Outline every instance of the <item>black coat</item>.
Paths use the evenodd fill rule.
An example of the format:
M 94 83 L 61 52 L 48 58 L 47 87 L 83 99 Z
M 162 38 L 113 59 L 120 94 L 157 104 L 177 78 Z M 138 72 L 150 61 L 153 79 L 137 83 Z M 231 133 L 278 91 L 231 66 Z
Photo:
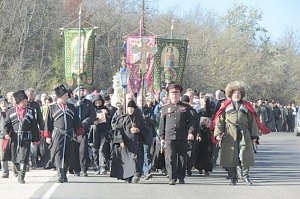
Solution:
M 30 146 L 30 142 L 36 142 L 40 140 L 40 136 L 34 109 L 27 107 L 26 114 L 22 120 L 18 118 L 17 111 L 16 113 L 16 108 L 12 108 L 7 111 L 7 115 L 5 119 L 3 132 L 3 136 L 10 135 L 11 139 L 11 158 L 12 162 L 17 163 L 21 162 L 28 163 L 29 158 Z M 20 136 L 17 135 L 21 132 Z
M 86 133 L 87 133 L 91 125 L 92 125 L 96 118 L 96 115 L 95 108 L 92 102 L 86 99 L 83 99 L 81 102 L 79 107 L 77 107 L 79 117 L 82 122 L 84 128 Z
M 49 113 L 45 121 L 45 126 L 44 131 L 45 137 L 49 137 L 52 138 L 52 142 L 50 146 L 51 159 L 50 164 L 62 165 L 61 162 L 62 158 L 64 142 L 64 137 L 65 137 L 63 133 L 68 134 L 65 140 L 66 141 L 65 152 L 66 161 L 70 162 L 71 160 L 73 146 L 72 146 L 70 137 L 76 137 L 76 135 L 83 135 L 83 126 L 80 120 L 78 115 L 77 110 L 73 104 L 66 103 L 66 109 L 63 111 L 58 104 L 54 104 L 49 107 Z M 55 158 L 59 155 L 61 158 Z
M 121 179 L 125 179 L 131 177 L 135 174 L 136 170 L 136 166 L 139 140 L 139 135 L 143 140 L 147 139 L 148 134 L 148 130 L 146 127 L 144 119 L 141 117 L 137 117 L 134 113 L 133 117 L 128 115 L 124 115 L 120 117 L 115 124 L 115 128 L 113 141 L 114 145 L 112 163 L 110 176 L 115 177 Z M 137 128 L 139 128 L 140 132 L 135 134 L 131 133 L 130 130 L 131 129 L 133 122 Z M 120 145 L 120 143 L 124 143 L 125 147 L 123 149 Z
M 159 127 L 159 135 L 161 139 L 170 140 L 187 140 L 188 134 L 194 134 L 195 130 L 194 112 L 193 111 L 190 105 L 183 103 L 179 101 L 177 104 L 168 104 L 162 107 L 162 109 Z
M 5 120 L 7 114 L 5 112 L 1 112 L 0 115 L 0 142 L 2 142 L 2 145 L 0 146 L 6 145 L 5 149 L 3 150 L 2 148 L 0 149 L 1 155 L 0 154 L 1 160 L 2 161 L 7 161 L 11 160 L 10 145 L 10 140 L 4 140 L 4 136 L 3 132 L 4 128 Z

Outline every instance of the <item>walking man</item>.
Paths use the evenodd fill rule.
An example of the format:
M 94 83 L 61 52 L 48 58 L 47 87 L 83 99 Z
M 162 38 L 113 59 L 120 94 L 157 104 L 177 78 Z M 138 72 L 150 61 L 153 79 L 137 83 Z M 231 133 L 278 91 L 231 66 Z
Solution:
M 180 94 L 183 90 L 181 86 L 176 84 L 171 84 L 167 87 L 167 91 L 169 94 L 170 100 L 170 104 L 165 105 L 162 109 L 159 127 L 159 134 L 162 146 L 165 142 L 166 146 L 166 164 L 167 172 L 169 176 L 169 185 L 175 185 L 178 178 L 179 180 L 179 184 L 185 184 L 184 178 L 185 178 L 187 151 L 187 140 L 194 140 L 194 127 L 193 112 L 190 105 L 180 102 Z

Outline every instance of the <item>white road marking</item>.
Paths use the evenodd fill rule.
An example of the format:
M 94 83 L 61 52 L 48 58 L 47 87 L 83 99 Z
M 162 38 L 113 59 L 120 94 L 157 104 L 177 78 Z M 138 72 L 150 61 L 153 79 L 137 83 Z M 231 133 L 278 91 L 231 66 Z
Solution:
M 54 192 L 60 184 L 61 183 L 54 183 L 43 196 L 42 199 L 49 199 Z

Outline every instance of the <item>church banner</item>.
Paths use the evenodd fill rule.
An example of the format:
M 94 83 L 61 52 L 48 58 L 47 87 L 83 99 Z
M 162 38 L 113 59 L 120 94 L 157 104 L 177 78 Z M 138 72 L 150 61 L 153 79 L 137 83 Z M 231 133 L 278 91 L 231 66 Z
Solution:
M 94 29 L 90 28 L 82 28 L 80 34 L 81 39 L 79 43 L 79 29 L 73 28 L 68 29 L 64 30 L 65 46 L 65 74 L 66 82 L 68 86 L 72 86 L 77 79 L 79 74 L 80 79 L 84 83 L 92 84 L 93 80 L 94 56 L 95 38 Z M 79 46 L 80 44 L 80 54 L 79 51 Z M 80 65 L 79 63 L 80 60 Z
M 184 71 L 186 59 L 187 51 L 188 41 L 184 39 L 172 39 L 156 38 L 157 52 L 154 57 L 154 66 L 153 83 L 154 91 L 157 92 L 159 91 L 161 86 L 169 83 L 173 81 L 176 83 L 182 84 L 183 73 Z
M 134 93 L 138 93 L 142 85 L 142 76 L 144 80 L 144 86 L 148 92 L 152 92 L 153 88 L 153 66 L 155 50 L 155 36 L 128 36 L 126 39 L 127 54 L 126 55 L 126 63 L 129 70 L 129 74 L 128 91 Z

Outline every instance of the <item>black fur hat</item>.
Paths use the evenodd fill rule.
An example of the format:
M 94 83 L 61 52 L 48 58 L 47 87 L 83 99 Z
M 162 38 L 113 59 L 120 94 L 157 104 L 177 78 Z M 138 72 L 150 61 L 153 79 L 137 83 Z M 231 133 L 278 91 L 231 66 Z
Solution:
M 28 99 L 28 98 L 24 90 L 19 90 L 15 92 L 14 91 L 13 96 L 16 102 L 16 104 L 20 103 L 22 100 L 27 99 Z
M 63 96 L 65 93 L 68 93 L 68 91 L 65 87 L 64 85 L 61 85 L 59 86 L 54 89 L 55 93 L 56 96 L 59 97 Z

